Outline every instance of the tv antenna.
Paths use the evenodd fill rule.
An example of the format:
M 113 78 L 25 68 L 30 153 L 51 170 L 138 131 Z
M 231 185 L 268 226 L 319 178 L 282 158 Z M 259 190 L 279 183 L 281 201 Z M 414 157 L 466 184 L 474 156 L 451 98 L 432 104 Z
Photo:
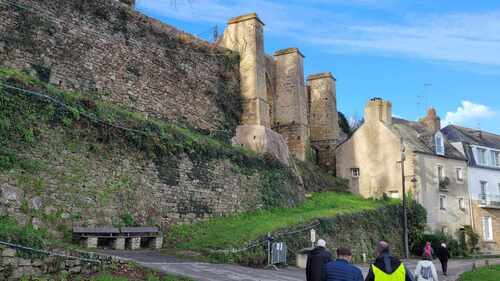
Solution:
M 419 113 L 424 106 L 424 110 L 428 108 L 429 107 L 429 103 L 428 98 L 429 92 L 432 85 L 431 83 L 424 83 L 423 86 L 423 91 L 421 94 L 417 95 L 417 109 Z

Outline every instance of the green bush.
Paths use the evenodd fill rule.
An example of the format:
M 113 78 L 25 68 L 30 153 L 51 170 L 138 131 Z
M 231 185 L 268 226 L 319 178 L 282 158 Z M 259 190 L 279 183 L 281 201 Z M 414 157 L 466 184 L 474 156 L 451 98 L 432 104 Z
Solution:
M 51 240 L 47 232 L 43 230 L 38 230 L 34 228 L 31 224 L 24 226 L 19 225 L 14 219 L 6 216 L 0 216 L 0 240 L 6 241 L 26 246 L 41 249 Z
M 423 253 L 426 242 L 430 242 L 433 249 L 437 249 L 440 247 L 441 243 L 445 243 L 450 251 L 450 255 L 454 257 L 464 256 L 465 253 L 458 240 L 453 238 L 451 235 L 446 234 L 442 232 L 436 232 L 431 234 L 424 234 L 419 242 L 414 244 L 414 248 L 412 248 L 412 253 L 417 256 L 423 256 Z

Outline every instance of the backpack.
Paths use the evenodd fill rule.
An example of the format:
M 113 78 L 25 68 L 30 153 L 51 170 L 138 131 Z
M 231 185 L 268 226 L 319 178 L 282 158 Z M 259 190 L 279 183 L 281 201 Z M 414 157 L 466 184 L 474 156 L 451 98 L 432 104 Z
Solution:
M 428 280 L 433 280 L 432 270 L 431 266 L 427 266 L 425 267 L 421 267 L 420 276 L 425 279 Z

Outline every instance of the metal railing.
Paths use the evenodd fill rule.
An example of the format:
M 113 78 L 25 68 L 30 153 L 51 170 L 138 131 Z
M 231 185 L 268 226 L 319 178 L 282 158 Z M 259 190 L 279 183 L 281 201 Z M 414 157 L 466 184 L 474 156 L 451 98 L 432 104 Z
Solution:
M 493 195 L 482 193 L 480 195 L 479 193 L 480 204 L 481 206 L 486 207 L 500 208 L 500 195 Z

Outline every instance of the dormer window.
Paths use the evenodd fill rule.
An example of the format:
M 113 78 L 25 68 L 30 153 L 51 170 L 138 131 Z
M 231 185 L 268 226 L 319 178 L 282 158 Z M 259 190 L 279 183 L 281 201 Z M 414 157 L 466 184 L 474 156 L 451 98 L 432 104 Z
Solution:
M 445 153 L 444 142 L 444 140 L 443 136 L 441 132 L 437 132 L 435 135 L 435 140 L 436 154 L 440 155 L 444 155 Z

